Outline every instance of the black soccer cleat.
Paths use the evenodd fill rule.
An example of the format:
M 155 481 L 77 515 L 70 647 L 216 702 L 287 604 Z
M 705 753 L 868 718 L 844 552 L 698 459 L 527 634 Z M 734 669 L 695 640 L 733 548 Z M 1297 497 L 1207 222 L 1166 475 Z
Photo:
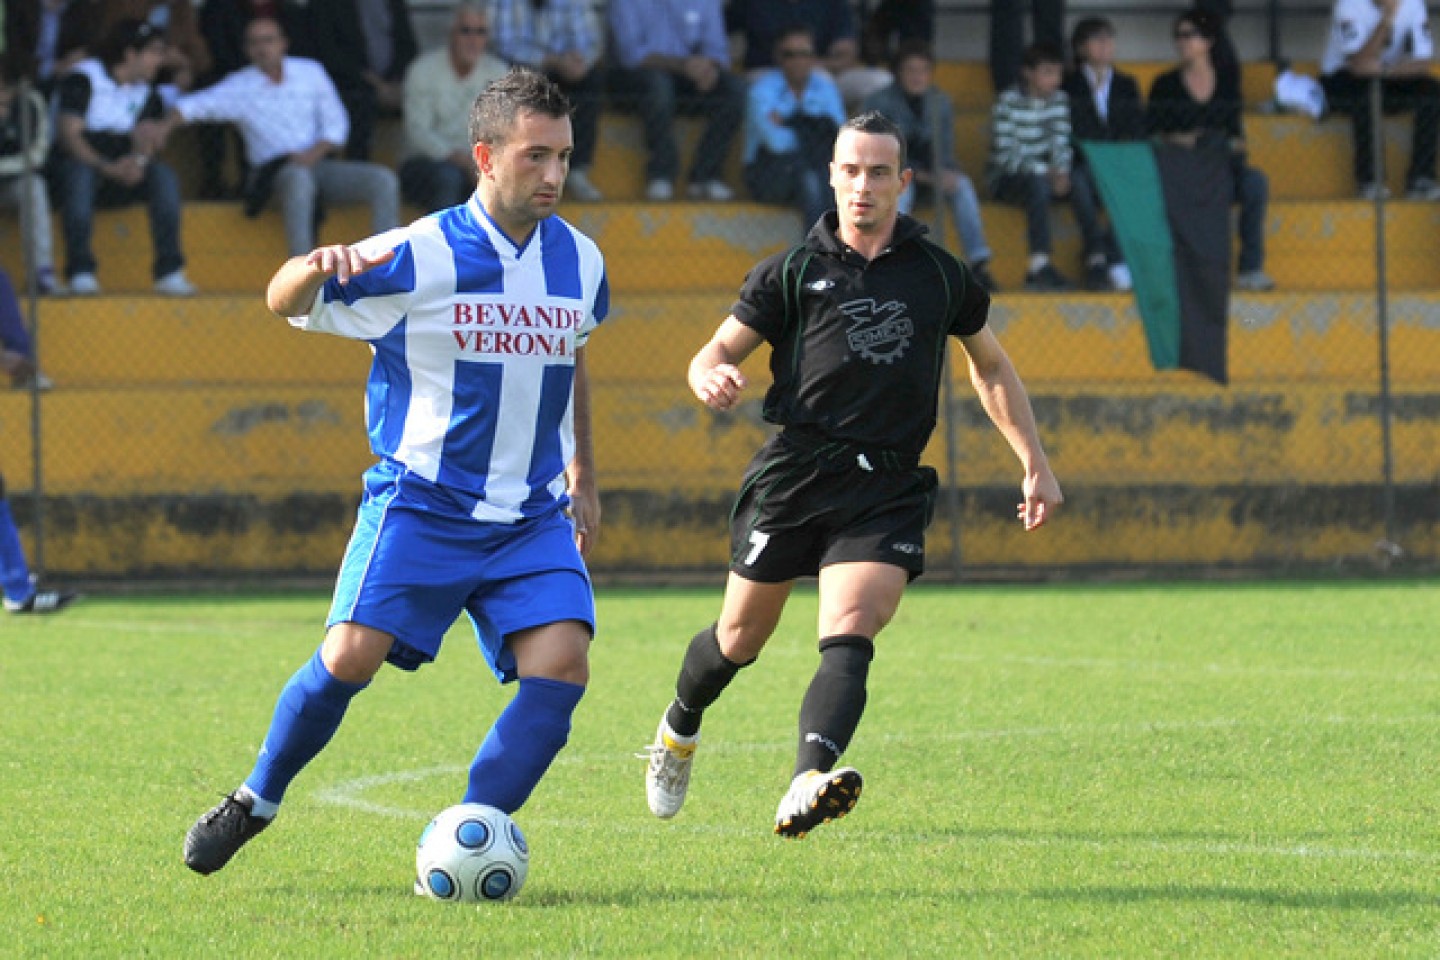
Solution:
M 848 766 L 827 772 L 811 770 L 797 776 L 780 804 L 776 815 L 775 832 L 782 837 L 801 839 L 817 826 L 843 817 L 853 809 L 861 794 L 863 779 L 859 771 Z
M 271 819 L 254 816 L 250 813 L 252 802 L 249 798 L 232 793 L 199 819 L 187 832 L 184 848 L 185 863 L 191 869 L 203 875 L 208 875 L 224 867 L 243 845 L 270 825 Z

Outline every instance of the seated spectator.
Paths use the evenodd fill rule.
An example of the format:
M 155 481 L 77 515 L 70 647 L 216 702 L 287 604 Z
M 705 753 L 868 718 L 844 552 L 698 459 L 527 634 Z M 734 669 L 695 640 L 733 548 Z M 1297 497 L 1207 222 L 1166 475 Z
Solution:
M 722 201 L 733 199 L 733 191 L 723 182 L 723 168 L 744 113 L 745 87 L 743 80 L 728 69 L 729 58 L 720 0 L 610 0 L 609 13 L 619 68 L 614 83 L 621 98 L 640 113 L 648 156 L 646 168 L 646 198 L 655 202 L 672 199 L 680 162 L 674 127 L 675 114 L 704 116 L 705 127 L 690 164 L 688 196 L 694 199 Z
M 3 597 L 3 607 L 8 613 L 20 615 L 40 615 L 59 612 L 76 600 L 79 595 L 72 591 L 39 587 L 31 573 L 5 491 L 4 479 L 0 476 L 0 593 Z M 14 358 L 8 353 L 0 352 L 0 371 L 8 372 L 13 368 Z
M 491 43 L 493 52 L 508 63 L 537 69 L 557 84 L 571 101 L 574 150 L 565 189 L 568 198 L 593 202 L 603 198 L 589 178 L 596 148 L 604 85 L 600 65 L 602 49 L 599 25 L 592 17 L 589 4 L 581 0 L 490 0 Z
M 321 65 L 313 60 L 287 56 L 287 41 L 279 21 L 258 17 L 246 27 L 246 44 L 252 65 L 233 73 L 214 86 L 179 98 L 167 122 L 208 120 L 231 122 L 240 128 L 250 170 L 245 187 L 245 213 L 253 217 L 269 204 L 281 210 L 289 255 L 306 254 L 315 247 L 315 226 L 321 205 L 369 205 L 372 232 L 380 232 L 398 225 L 398 183 L 393 171 L 374 163 L 335 159 L 347 138 L 349 123 L 338 93 Z
M 1174 22 L 1173 34 L 1181 65 L 1157 77 L 1152 85 L 1146 115 L 1148 130 L 1169 142 L 1188 147 L 1218 139 L 1229 144 L 1232 159 L 1233 201 L 1240 206 L 1239 230 L 1240 250 L 1235 286 L 1240 290 L 1263 291 L 1274 289 L 1274 282 L 1264 271 L 1264 229 L 1268 200 L 1268 177 L 1261 171 L 1247 164 L 1242 124 L 1242 102 L 1240 89 L 1224 81 L 1224 75 L 1217 72 L 1210 54 L 1218 27 L 1214 16 L 1194 7 L 1178 15 Z
M 194 87 L 199 78 L 207 74 L 211 67 L 211 54 L 199 28 L 196 6 L 193 0 L 107 0 L 99 31 L 102 36 L 116 22 L 127 19 L 146 21 L 164 36 L 167 50 L 157 80 L 164 93 L 167 87 L 180 91 L 188 91 Z
M 1354 170 L 1360 196 L 1372 200 L 1383 190 L 1373 166 L 1373 126 L 1369 96 L 1369 80 L 1379 77 L 1383 114 L 1414 112 L 1412 150 L 1406 179 L 1408 199 L 1440 200 L 1440 185 L 1436 181 L 1437 135 L 1440 131 L 1440 83 L 1432 75 L 1433 41 L 1424 0 L 1335 0 L 1329 37 L 1320 65 L 1322 86 L 1331 110 L 1351 114 L 1354 134 Z
M 311 46 L 306 39 L 309 35 L 307 11 L 292 0 L 204 0 L 199 12 L 200 29 L 211 56 L 211 69 L 200 77 L 196 87 L 210 86 L 250 63 L 245 49 L 245 30 L 250 21 L 259 17 L 278 19 L 290 42 L 290 53 L 309 57 Z M 239 198 L 247 174 L 242 145 L 235 127 L 224 123 L 201 123 L 196 126 L 196 138 L 200 156 L 200 197 L 210 200 L 234 200 Z M 228 173 L 228 158 L 232 155 L 238 157 L 239 178 L 237 183 Z
M 805 232 L 835 203 L 829 183 L 829 166 L 835 137 L 846 117 L 840 92 L 832 78 L 816 68 L 816 52 L 811 30 L 799 25 L 781 32 L 773 57 L 782 66 L 761 71 L 750 85 L 746 115 L 746 140 L 744 150 L 744 180 L 753 198 L 758 202 L 792 204 L 802 211 Z
M 1069 100 L 1072 138 L 1077 144 L 1087 141 L 1113 142 L 1143 140 L 1146 135 L 1144 110 L 1137 81 L 1132 76 L 1115 68 L 1116 40 L 1113 24 L 1104 17 L 1086 17 L 1076 23 L 1071 42 L 1075 67 L 1065 75 L 1061 85 Z M 1131 289 L 1131 280 L 1112 231 L 1105 229 L 1096 235 L 1085 237 L 1086 284 L 1089 289 Z M 1076 149 L 1072 176 L 1082 194 L 1100 200 L 1083 150 Z M 1086 216 L 1098 223 L 1098 217 Z
M 5 39 L 4 51 L 11 59 L 16 75 L 31 80 L 46 94 L 51 93 L 59 79 L 81 60 L 91 55 L 91 46 L 97 37 L 97 29 L 104 13 L 104 0 L 10 0 L 4 4 Z
M 466 202 L 476 184 L 476 166 L 470 145 L 469 120 L 471 107 L 483 88 L 509 71 L 505 63 L 487 52 L 489 22 L 483 9 L 469 0 L 463 0 L 455 6 L 445 47 L 425 53 L 413 62 L 405 78 L 405 124 L 407 155 L 399 170 L 402 198 L 428 212 Z
M 181 249 L 181 204 L 178 179 L 172 169 L 156 156 L 164 141 L 157 122 L 165 112 L 153 81 L 165 56 L 165 40 L 153 26 L 140 20 L 119 21 L 96 45 L 97 56 L 80 61 L 59 83 L 56 179 L 66 246 L 66 271 L 71 294 L 92 295 L 100 292 L 92 243 L 94 208 L 130 205 L 143 200 L 147 204 L 154 255 L 152 270 L 156 292 L 186 297 L 197 292 L 185 275 Z
M 778 67 L 772 55 L 782 32 L 792 26 L 806 26 L 811 30 L 821 66 L 837 84 L 846 105 L 858 105 L 868 94 L 892 82 L 889 70 L 867 66 L 860 58 L 860 43 L 854 15 L 849 0 L 731 0 L 726 15 L 727 30 L 743 35 L 745 47 L 743 67 L 752 77 L 757 70 Z
M 999 289 L 987 266 L 993 254 L 984 234 L 978 199 L 971 179 L 962 172 L 955 154 L 953 107 L 950 97 L 933 84 L 934 60 L 925 41 L 909 41 L 902 45 L 895 59 L 894 82 L 865 98 L 864 110 L 880 112 L 897 125 L 905 139 L 907 156 L 914 173 L 911 184 L 900 197 L 899 212 L 910 213 L 919 194 L 934 196 L 936 192 L 950 210 L 973 277 L 992 294 Z
M 58 284 L 54 268 L 50 208 L 43 170 L 51 142 L 49 112 L 44 100 L 32 86 L 22 100 L 10 57 L 0 56 L 0 206 L 17 209 L 25 232 L 24 245 L 27 269 L 39 292 L 45 294 L 57 292 Z
M 893 65 L 902 46 L 923 44 L 933 50 L 936 25 L 936 0 L 880 0 L 862 27 L 862 56 L 866 63 L 877 65 Z
M 32 337 L 24 319 L 17 295 L 8 273 L 0 268 L 0 370 L 10 377 L 12 387 L 19 389 L 37 388 L 45 391 L 53 387 L 53 382 L 37 369 Z
M 1025 208 L 1029 257 L 1024 283 L 1026 291 L 1055 292 L 1073 289 L 1073 283 L 1052 264 L 1051 204 L 1075 194 L 1068 97 L 1060 88 L 1063 58 L 1059 48 L 1049 43 L 1034 43 L 1024 51 L 1018 86 L 1003 91 L 992 109 L 992 141 L 987 173 L 990 192 L 998 200 Z M 1078 218 L 1083 217 L 1086 206 L 1083 199 L 1073 205 Z M 1095 225 L 1081 223 L 1082 234 Z M 1088 207 L 1093 216 L 1093 196 Z
M 344 146 L 344 158 L 356 161 L 370 160 L 377 120 L 382 116 L 398 116 L 403 106 L 403 76 L 417 53 L 417 44 L 405 0 L 308 0 L 310 29 L 316 55 L 335 84 L 350 119 L 349 135 Z

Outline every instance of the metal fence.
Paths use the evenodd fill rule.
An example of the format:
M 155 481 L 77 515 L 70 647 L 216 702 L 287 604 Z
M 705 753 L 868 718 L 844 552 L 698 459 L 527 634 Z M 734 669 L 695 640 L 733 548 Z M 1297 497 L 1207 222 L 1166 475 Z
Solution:
M 1350 180 L 1348 123 L 1250 112 L 1251 160 L 1270 174 L 1266 269 L 1278 280 L 1275 292 L 1231 294 L 1228 386 L 1182 371 L 1154 370 L 1134 297 L 1120 292 L 1024 293 L 1024 214 L 988 200 L 983 207 L 1000 285 L 991 320 L 1025 381 L 1068 505 L 1051 526 L 1027 536 L 1014 521 L 1021 471 L 975 400 L 961 356 L 952 356 L 948 394 L 927 460 L 942 473 L 943 491 L 929 544 L 934 577 L 1157 571 L 1434 569 L 1440 546 L 1440 205 L 1399 198 L 1409 123 L 1387 120 L 1382 144 L 1397 199 L 1357 200 Z M 4 479 L 34 564 L 58 576 L 90 580 L 327 575 L 339 560 L 368 462 L 362 407 L 368 354 L 362 345 L 293 332 L 264 309 L 259 291 L 285 252 L 277 213 L 247 219 L 235 203 L 186 201 L 183 238 L 198 297 L 172 298 L 151 292 L 149 231 L 142 208 L 100 212 L 94 233 L 103 295 L 45 297 L 26 289 L 22 224 L 0 219 L 0 263 L 14 276 L 42 375 L 0 397 Z M 609 266 L 615 311 L 590 345 L 598 464 L 607 520 L 593 565 L 598 574 L 662 578 L 724 569 L 727 513 L 743 465 L 770 430 L 758 413 L 767 377 L 763 355 L 750 362 L 752 397 L 735 414 L 713 414 L 694 401 L 684 383 L 685 364 L 725 315 L 749 265 L 801 237 L 797 212 L 742 202 L 644 202 L 639 124 L 624 110 L 606 111 L 594 177 L 606 201 L 568 204 L 562 213 L 599 241 Z M 353 240 L 369 232 L 363 210 L 329 210 L 321 241 Z M 1067 209 L 1056 207 L 1056 263 L 1079 273 L 1079 238 Z M 194 149 L 181 137 L 166 154 L 190 191 L 196 177 Z M 963 255 L 951 226 L 932 208 L 918 209 L 946 244 Z M 984 140 L 985 115 L 973 110 L 956 118 L 961 136 Z M 962 159 L 978 181 L 984 143 L 969 143 Z M 682 148 L 693 149 L 697 131 L 686 121 Z

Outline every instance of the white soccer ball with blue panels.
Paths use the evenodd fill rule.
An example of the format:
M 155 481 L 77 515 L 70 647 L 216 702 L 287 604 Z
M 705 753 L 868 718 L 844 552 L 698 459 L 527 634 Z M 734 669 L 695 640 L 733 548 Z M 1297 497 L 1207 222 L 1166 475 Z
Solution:
M 529 862 L 528 845 L 520 829 L 508 815 L 499 809 L 483 804 L 463 803 L 442 811 L 424 828 L 417 847 L 416 864 L 419 891 L 433 899 L 452 902 L 492 902 L 509 900 L 518 894 L 526 878 Z

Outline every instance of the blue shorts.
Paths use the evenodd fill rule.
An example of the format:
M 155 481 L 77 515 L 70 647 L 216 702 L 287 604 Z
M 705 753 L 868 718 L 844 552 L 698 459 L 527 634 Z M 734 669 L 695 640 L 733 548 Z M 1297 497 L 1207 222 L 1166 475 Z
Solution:
M 420 480 L 378 468 L 366 474 L 366 492 L 338 577 L 327 626 L 350 621 L 394 636 L 388 661 L 409 671 L 435 659 L 444 636 L 463 610 L 470 616 L 482 652 L 501 683 L 517 679 L 516 661 L 506 639 L 517 631 L 565 620 L 584 622 L 593 637 L 595 620 L 592 584 L 575 543 L 572 523 L 560 510 L 512 524 L 483 522 L 437 508 L 436 488 Z

